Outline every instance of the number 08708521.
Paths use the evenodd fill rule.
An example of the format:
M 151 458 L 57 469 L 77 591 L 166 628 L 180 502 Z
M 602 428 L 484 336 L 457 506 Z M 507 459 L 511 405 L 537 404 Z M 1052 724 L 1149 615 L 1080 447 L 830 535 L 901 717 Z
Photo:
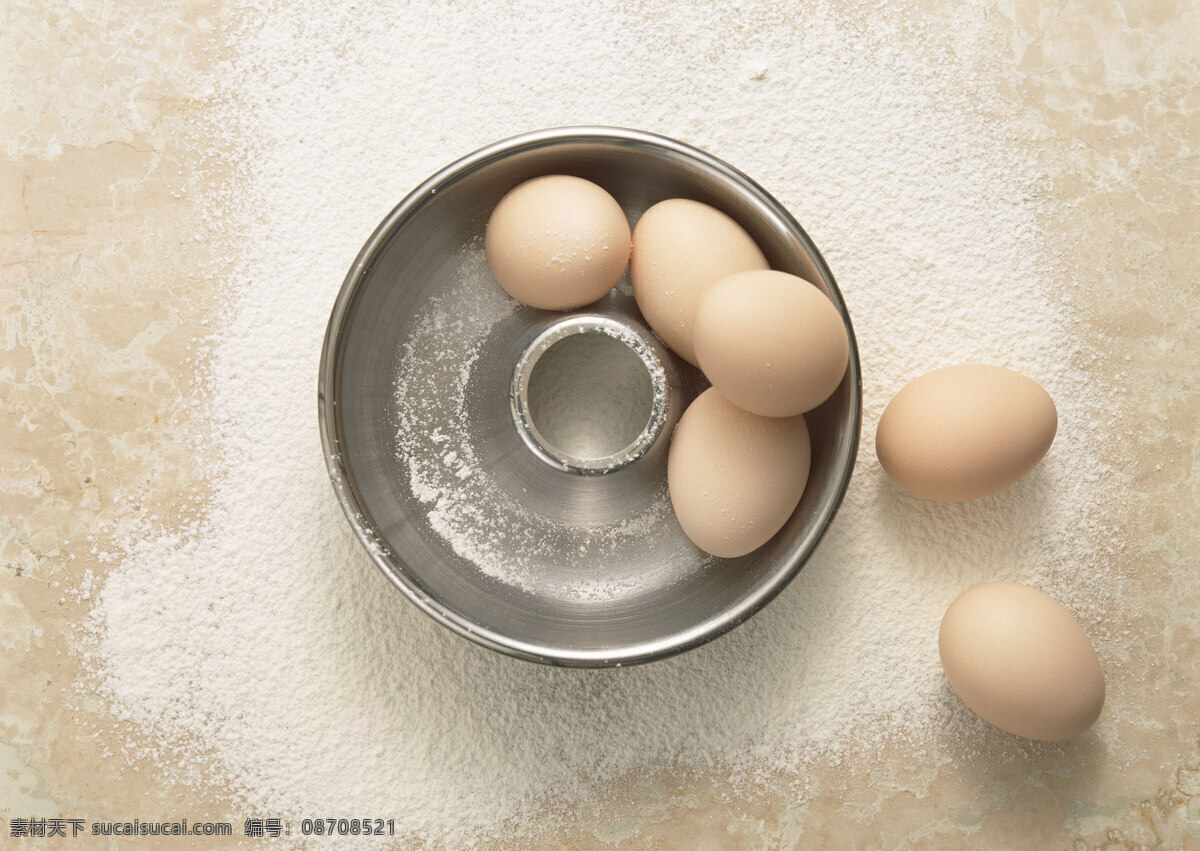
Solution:
M 365 819 L 305 818 L 300 823 L 301 835 L 310 836 L 334 835 L 349 836 L 395 835 L 395 826 L 394 819 Z

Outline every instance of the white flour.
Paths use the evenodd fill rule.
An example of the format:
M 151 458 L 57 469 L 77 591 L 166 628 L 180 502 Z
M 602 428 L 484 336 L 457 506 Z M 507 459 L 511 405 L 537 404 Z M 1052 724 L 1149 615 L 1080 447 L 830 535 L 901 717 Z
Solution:
M 662 525 L 673 520 L 665 481 L 647 510 L 629 519 L 585 528 L 543 517 L 526 508 L 496 482 L 474 452 L 466 393 L 481 341 L 518 306 L 493 281 L 481 246 L 465 246 L 454 276 L 460 287 L 433 298 L 419 308 L 411 337 L 403 345 L 395 391 L 398 421 L 396 453 L 409 478 L 410 492 L 427 508 L 426 519 L 432 529 L 456 553 L 490 577 L 536 592 L 539 572 L 546 563 L 561 560 L 561 553 L 580 553 L 595 558 L 628 558 Z M 655 577 L 629 573 L 622 579 L 596 578 L 581 570 L 571 593 L 575 599 L 612 599 L 657 584 Z M 682 541 L 680 547 L 655 551 L 656 559 L 671 559 L 679 569 L 697 569 L 713 561 Z
M 985 118 L 988 92 L 971 88 L 975 59 L 950 56 L 880 16 L 864 34 L 814 9 L 779 21 L 778 4 L 527 3 L 503 22 L 470 3 L 429 11 L 422 3 L 383 8 L 316 0 L 259 15 L 216 84 L 231 100 L 248 178 L 242 195 L 213 212 L 243 256 L 211 362 L 212 435 L 224 458 L 205 519 L 184 535 L 130 537 L 96 601 L 99 676 L 114 712 L 157 734 L 164 766 L 204 765 L 253 812 L 299 817 L 358 814 L 394 819 L 405 835 L 457 844 L 496 829 L 531 829 L 548 817 L 550 804 L 579 805 L 607 780 L 666 766 L 776 775 L 802 786 L 807 769 L 888 740 L 918 750 L 938 731 L 960 736 L 967 751 L 977 723 L 947 695 L 936 651 L 937 624 L 949 600 L 974 581 L 1001 578 L 1032 580 L 1078 611 L 1106 656 L 1097 616 L 1108 604 L 1092 556 L 1108 538 L 1089 513 L 1106 475 L 1090 453 L 1102 438 L 1102 393 L 1071 367 L 1083 354 L 1053 296 L 1052 252 L 1035 224 L 1039 183 L 1012 141 L 1023 131 Z M 480 649 L 435 625 L 391 588 L 352 538 L 328 483 L 317 433 L 315 374 L 328 311 L 354 253 L 387 210 L 434 169 L 484 143 L 530 129 L 585 121 L 635 127 L 675 136 L 713 152 L 759 180 L 795 214 L 825 253 L 854 317 L 865 381 L 865 425 L 857 472 L 839 516 L 816 556 L 787 591 L 744 627 L 682 658 L 627 670 L 569 671 L 538 667 Z M 1029 479 L 993 497 L 962 506 L 924 503 L 889 485 L 873 457 L 874 426 L 885 403 L 911 376 L 964 360 L 1014 367 L 1044 384 L 1059 404 L 1061 432 L 1047 459 Z M 470 465 L 450 434 L 432 435 L 451 480 L 470 486 Z M 447 482 L 413 480 L 432 499 Z

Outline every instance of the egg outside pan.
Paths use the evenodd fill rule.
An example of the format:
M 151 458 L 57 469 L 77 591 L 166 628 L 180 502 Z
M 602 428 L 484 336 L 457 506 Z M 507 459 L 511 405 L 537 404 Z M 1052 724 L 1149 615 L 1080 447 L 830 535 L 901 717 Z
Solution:
M 1034 588 L 1010 581 L 979 584 L 964 591 L 946 610 L 939 632 L 939 652 L 948 681 L 967 706 L 988 722 L 1008 732 L 1031 739 L 1054 741 L 1075 737 L 1085 731 L 1099 718 L 1105 699 L 1104 676 L 1091 641 L 1069 612 L 1050 596 Z
M 937 501 L 964 501 L 984 497 L 1012 484 L 1028 474 L 1048 452 L 1057 431 L 1057 412 L 1052 398 L 1036 381 L 1006 368 L 984 364 L 967 364 L 940 368 L 910 381 L 886 406 L 876 430 L 876 449 L 881 466 L 897 484 L 919 497 Z
M 767 192 L 732 167 L 683 143 L 639 131 L 599 127 L 576 127 L 535 132 L 490 145 L 450 165 L 417 187 L 381 224 L 353 263 L 333 309 L 323 349 L 318 391 L 319 419 L 329 474 L 349 522 L 377 565 L 405 596 L 440 623 L 478 644 L 524 659 L 550 664 L 590 667 L 648 662 L 694 648 L 746 620 L 782 589 L 812 553 L 838 508 L 852 473 L 861 419 L 861 381 L 854 347 L 846 378 L 832 398 L 806 418 L 814 447 L 809 487 L 781 532 L 749 556 L 710 566 L 672 521 L 622 551 L 603 557 L 565 549 L 546 561 L 526 588 L 489 578 L 429 528 L 426 506 L 412 491 L 407 470 L 397 458 L 392 390 L 399 354 L 423 305 L 458 284 L 454 258 L 471 245 L 482 246 L 487 219 L 503 195 L 522 182 L 545 174 L 569 174 L 597 183 L 617 200 L 631 223 L 664 198 L 687 197 L 717 208 L 744 226 L 772 266 L 815 282 L 845 315 L 845 308 L 831 273 L 801 227 Z M 553 314 L 523 307 L 492 331 L 472 368 L 466 417 L 475 452 L 499 487 L 525 501 L 526 509 L 581 524 L 616 521 L 645 505 L 643 488 L 666 483 L 666 452 L 603 476 L 575 476 L 553 469 L 524 446 L 513 423 L 508 393 L 516 360 Z M 575 593 L 581 573 L 619 589 L 622 577 L 639 577 L 633 590 L 585 600 Z M 682 407 L 702 388 L 696 370 L 679 360 Z M 626 311 L 620 286 L 588 311 Z M 677 561 L 657 553 L 682 553 Z

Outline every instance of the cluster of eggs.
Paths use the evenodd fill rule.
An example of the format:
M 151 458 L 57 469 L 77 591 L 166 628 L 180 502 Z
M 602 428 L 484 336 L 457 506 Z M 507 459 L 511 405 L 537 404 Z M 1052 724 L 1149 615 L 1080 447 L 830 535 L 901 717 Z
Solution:
M 744 229 L 726 214 L 698 201 L 679 198 L 662 201 L 644 212 L 631 234 L 622 207 L 602 187 L 577 177 L 551 174 L 520 184 L 501 199 L 488 222 L 485 250 L 495 278 L 510 295 L 531 306 L 555 311 L 582 307 L 603 297 L 619 280 L 628 261 L 635 300 L 648 326 L 675 354 L 701 369 L 712 385 L 685 410 L 673 435 L 668 458 L 668 484 L 673 508 L 684 532 L 701 549 L 725 559 L 745 555 L 762 546 L 782 528 L 797 506 L 807 482 L 812 450 L 803 414 L 823 402 L 840 384 L 848 362 L 849 343 L 843 320 L 831 301 L 809 281 L 770 268 L 764 255 Z
M 701 369 L 712 385 L 692 402 L 677 424 L 668 455 L 668 488 L 683 532 L 701 549 L 725 559 L 745 555 L 763 545 L 783 527 L 801 499 L 810 470 L 811 448 L 804 414 L 824 402 L 841 383 L 848 363 L 849 339 L 840 314 L 822 291 L 800 277 L 773 270 L 753 239 L 729 216 L 696 200 L 668 199 L 646 210 L 631 233 L 623 208 L 600 186 L 578 177 L 551 174 L 524 182 L 503 196 L 488 222 L 485 251 L 495 278 L 511 296 L 538 309 L 565 310 L 592 304 L 616 285 L 628 262 L 635 299 L 650 329 L 677 355 Z M 948 680 L 967 705 L 988 722 L 1015 734 L 1046 741 L 1068 738 L 1087 730 L 1100 714 L 1105 694 L 1103 675 L 1090 640 L 1065 608 L 1039 590 L 1008 581 L 973 585 L 949 606 L 939 632 L 939 650 Z M 1020 480 L 1047 454 L 1057 429 L 1057 411 L 1049 394 L 1032 379 L 1000 367 L 970 363 L 936 370 L 909 382 L 886 407 L 876 430 L 876 450 L 882 467 L 897 484 L 920 498 L 955 502 L 985 497 Z

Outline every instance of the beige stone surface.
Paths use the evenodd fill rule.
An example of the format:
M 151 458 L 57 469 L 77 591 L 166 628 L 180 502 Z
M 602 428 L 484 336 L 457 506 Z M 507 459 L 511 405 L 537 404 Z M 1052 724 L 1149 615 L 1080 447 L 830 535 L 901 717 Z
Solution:
M 1099 736 L 1014 752 L 999 734 L 970 742 L 944 739 L 919 750 L 900 744 L 847 765 L 819 767 L 802 798 L 781 781 L 753 798 L 731 796 L 718 779 L 684 772 L 627 779 L 573 827 L 547 829 L 544 843 L 574 847 L 1200 847 L 1200 479 L 1195 472 L 1200 424 L 1200 11 L 1186 0 L 1070 0 L 960 4 L 929 0 L 921 14 L 935 31 L 967 18 L 979 23 L 991 75 L 1012 109 L 1042 130 L 1030 152 L 1048 176 L 1047 230 L 1057 234 L 1068 275 L 1060 297 L 1095 356 L 1077 367 L 1119 387 L 1107 460 L 1130 487 L 1102 507 L 1127 544 L 1107 557 L 1124 599 L 1116 620 L 1084 625 L 1104 633 L 1109 692 L 1130 707 Z M 200 375 L 206 330 L 221 307 L 222 256 L 211 236 L 222 193 L 237 193 L 237 153 L 207 129 L 214 104 L 201 75 L 228 47 L 240 13 L 209 0 L 186 0 L 166 8 L 5 4 L 0 16 L 0 542 L 0 817 L 14 817 L 231 819 L 239 835 L 241 814 L 218 782 L 178 776 L 122 748 L 144 734 L 116 723 L 87 692 L 89 664 L 72 637 L 89 610 L 87 595 L 111 567 L 95 555 L 133 513 L 149 506 L 168 529 L 204 506 L 205 468 Z M 169 848 L 212 847 L 212 840 L 177 840 Z M 68 847 L 105 847 L 103 841 L 79 840 Z

